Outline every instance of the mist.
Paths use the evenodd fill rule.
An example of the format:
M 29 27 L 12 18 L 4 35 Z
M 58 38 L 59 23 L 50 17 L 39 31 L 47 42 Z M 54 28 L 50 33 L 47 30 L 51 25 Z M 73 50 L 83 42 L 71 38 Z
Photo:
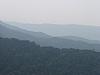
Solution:
M 99 15 L 100 11 L 100 1 L 98 0 L 0 0 L 0 19 L 6 21 L 12 21 L 28 23 L 48 23 L 65 24 L 74 24 L 91 25 L 100 25 L 100 13 Z

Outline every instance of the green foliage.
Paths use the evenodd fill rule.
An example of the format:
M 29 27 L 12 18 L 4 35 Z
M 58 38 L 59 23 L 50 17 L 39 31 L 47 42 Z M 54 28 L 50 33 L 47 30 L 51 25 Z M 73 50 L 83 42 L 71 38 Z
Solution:
M 61 49 L 50 47 L 41 47 L 33 42 L 31 42 L 24 40 L 11 39 L 5 38 L 0 38 L 0 75 L 100 75 L 100 53 L 98 52 L 93 51 L 89 50 L 70 49 Z

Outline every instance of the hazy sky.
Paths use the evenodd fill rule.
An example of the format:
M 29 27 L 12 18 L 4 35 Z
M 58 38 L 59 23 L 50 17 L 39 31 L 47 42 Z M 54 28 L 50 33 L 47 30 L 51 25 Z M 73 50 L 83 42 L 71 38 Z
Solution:
M 83 24 L 96 25 L 100 25 L 100 0 L 0 0 L 0 19 L 3 20 L 11 21 L 24 22 L 41 23 L 58 23 L 75 24 Z

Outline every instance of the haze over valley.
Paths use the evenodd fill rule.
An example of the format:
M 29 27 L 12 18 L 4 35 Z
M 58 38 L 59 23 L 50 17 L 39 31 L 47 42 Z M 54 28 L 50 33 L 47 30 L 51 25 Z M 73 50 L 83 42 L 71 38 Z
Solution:
M 41 46 L 51 46 L 57 48 L 68 48 L 83 49 L 88 49 L 92 50 L 99 51 L 100 46 L 100 42 L 98 37 L 100 36 L 100 35 L 98 35 L 100 33 L 96 31 L 100 31 L 99 29 L 99 25 L 98 27 L 94 26 L 90 26 L 68 25 L 64 26 L 64 27 L 60 25 L 48 24 L 41 25 L 40 23 L 40 25 L 32 24 L 34 25 L 30 24 L 32 25 L 29 24 L 30 27 L 28 29 L 28 24 L 21 24 L 17 24 L 17 27 L 15 23 L 13 24 L 14 23 L 9 24 L 5 22 L 1 21 L 0 23 L 1 25 L 0 34 L 1 34 L 0 36 L 6 38 L 16 38 L 21 40 L 25 40 L 34 41 Z M 59 36 L 55 35 L 56 36 L 53 36 L 54 32 L 55 34 L 59 34 Z M 23 26 L 24 25 L 24 28 L 22 28 Z M 93 35 L 97 35 L 98 36 L 95 36 Z M 66 35 L 64 34 L 65 32 L 66 34 Z M 47 35 L 46 33 L 47 31 Z M 49 34 L 50 33 L 52 34 Z M 84 38 L 85 37 L 87 38 Z
M 0 0 L 0 75 L 100 75 L 100 0 Z

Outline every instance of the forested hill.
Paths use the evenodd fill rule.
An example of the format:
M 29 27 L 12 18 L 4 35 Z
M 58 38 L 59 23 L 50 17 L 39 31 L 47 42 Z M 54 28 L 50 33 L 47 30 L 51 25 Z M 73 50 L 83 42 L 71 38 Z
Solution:
M 41 47 L 33 42 L 26 41 L 24 40 L 12 39 L 4 38 L 0 38 L 0 75 L 100 75 L 100 53 L 98 52 L 93 51 L 89 50 L 70 49 L 61 49 L 50 47 Z

